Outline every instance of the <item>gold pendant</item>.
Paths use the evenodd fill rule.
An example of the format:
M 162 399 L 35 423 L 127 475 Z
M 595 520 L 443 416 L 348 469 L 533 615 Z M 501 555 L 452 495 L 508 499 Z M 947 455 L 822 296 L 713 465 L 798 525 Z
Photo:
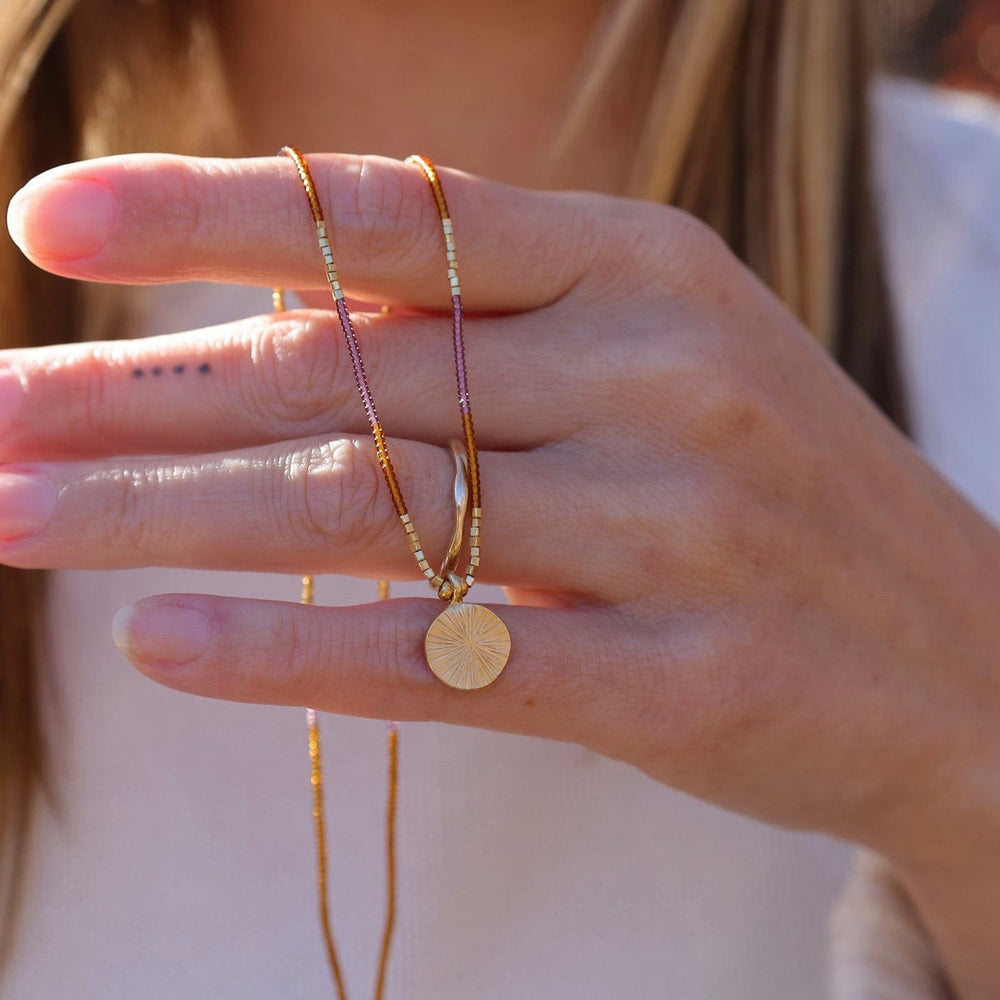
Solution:
M 444 684 L 457 689 L 470 690 L 485 687 L 494 681 L 504 669 L 510 654 L 511 641 L 509 631 L 503 622 L 495 613 L 479 604 L 451 603 L 431 624 L 425 638 L 425 654 L 431 670 Z

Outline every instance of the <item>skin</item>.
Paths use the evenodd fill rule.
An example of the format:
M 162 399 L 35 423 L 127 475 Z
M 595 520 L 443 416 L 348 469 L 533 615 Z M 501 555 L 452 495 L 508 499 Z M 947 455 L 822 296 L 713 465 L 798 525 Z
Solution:
M 795 319 L 706 228 L 677 210 L 596 194 L 544 194 L 442 169 L 454 221 L 466 308 L 468 360 L 485 490 L 483 581 L 506 585 L 516 606 L 497 608 L 513 636 L 511 662 L 495 685 L 471 695 L 443 688 L 423 662 L 423 633 L 442 605 L 430 598 L 339 609 L 188 595 L 154 596 L 118 613 L 115 638 L 135 666 L 161 684 L 211 697 L 299 705 L 383 718 L 429 719 L 574 741 L 641 768 L 656 780 L 777 825 L 820 830 L 877 848 L 892 860 L 912 893 L 963 998 L 993 997 L 1000 987 L 990 916 L 997 911 L 998 742 L 1000 625 L 990 596 L 1000 591 L 1000 535 L 935 473 L 832 364 Z M 0 559 L 19 567 L 179 566 L 412 577 L 417 574 L 380 477 L 339 328 L 327 312 L 308 310 L 148 340 L 6 352 L 0 360 L 0 400 L 9 400 L 0 459 Z M 322 304 L 322 267 L 292 164 L 284 159 L 199 160 L 143 155 L 70 165 L 36 179 L 12 201 L 8 222 L 15 241 L 38 266 L 78 279 L 142 283 L 198 278 L 298 288 Z M 357 328 L 397 471 L 428 550 L 441 550 L 450 534 L 451 460 L 445 447 L 459 425 L 444 320 L 448 291 L 436 212 L 417 170 L 379 157 L 310 156 L 344 282 L 356 300 L 392 303 L 393 315 L 358 314 Z M 480 167 L 508 143 L 429 104 L 427 125 L 464 166 Z M 247 143 L 273 149 L 293 82 L 277 78 L 273 98 L 254 94 L 257 132 Z M 530 135 L 538 122 L 519 85 L 497 100 L 512 134 Z M 372 105 L 407 86 L 387 36 L 378 42 L 386 69 L 367 89 Z M 345 114 L 336 122 L 346 141 L 381 128 L 383 149 L 393 124 Z M 248 42 L 240 52 L 240 76 L 274 59 Z M 448 9 L 430 4 L 409 28 L 434 33 Z M 318 121 L 335 121 L 313 106 L 299 134 L 322 149 Z M 528 184 L 538 149 L 510 164 L 509 179 Z M 600 163 L 592 187 L 608 187 L 618 168 L 613 155 Z M 568 35 L 551 64 L 571 63 L 583 40 Z M 247 21 L 274 15 L 265 3 L 241 6 Z M 375 30 L 351 4 L 355 39 Z M 531 64 L 538 88 L 556 71 Z

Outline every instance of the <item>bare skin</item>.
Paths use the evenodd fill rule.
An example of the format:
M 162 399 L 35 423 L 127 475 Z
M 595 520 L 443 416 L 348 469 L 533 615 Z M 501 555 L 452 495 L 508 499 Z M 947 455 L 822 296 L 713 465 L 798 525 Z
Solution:
M 301 149 L 380 154 L 400 158 L 423 151 L 439 162 L 520 186 L 538 186 L 544 178 L 560 188 L 619 192 L 630 167 L 628 145 L 620 140 L 630 130 L 641 95 L 627 76 L 603 98 L 591 120 L 588 155 L 560 165 L 560 173 L 549 178 L 546 164 L 552 139 L 577 87 L 579 67 L 604 0 L 555 0 L 457 4 L 443 0 L 415 4 L 400 0 L 354 3 L 309 0 L 300 16 L 292 18 L 274 0 L 222 3 L 222 37 L 245 155 L 270 155 L 290 140 Z M 278 60 L 278 52 L 294 54 Z
M 998 910 L 1000 627 L 991 597 L 1000 591 L 1000 534 L 955 494 L 822 354 L 799 324 L 702 225 L 671 209 L 602 196 L 536 194 L 445 170 L 466 294 L 470 364 L 487 502 L 483 579 L 508 586 L 517 606 L 500 610 L 514 638 L 510 665 L 495 685 L 470 697 L 444 688 L 426 671 L 421 638 L 440 604 L 428 599 L 337 610 L 189 595 L 152 597 L 119 614 L 116 637 L 137 668 L 170 687 L 221 698 L 299 704 L 376 717 L 432 719 L 575 741 L 640 767 L 657 780 L 775 824 L 826 831 L 885 852 L 911 888 L 963 999 L 996 997 L 1000 984 L 990 916 Z M 121 567 L 150 564 L 412 576 L 415 572 L 378 472 L 338 330 L 326 313 L 308 311 L 149 341 L 8 352 L 0 361 L 17 405 L 0 446 L 0 559 L 14 566 Z M 322 272 L 291 163 L 276 157 L 225 162 L 138 155 L 57 169 L 21 192 L 10 210 L 11 234 L 34 262 L 58 273 L 93 280 L 143 283 L 198 278 L 321 290 Z M 419 173 L 389 160 L 315 155 L 312 166 L 337 233 L 335 251 L 353 295 L 398 306 L 397 315 L 358 318 L 397 465 L 424 537 L 441 548 L 449 533 L 450 459 L 442 445 L 456 432 L 452 377 L 437 315 L 448 299 L 433 205 Z M 344 141 L 399 153 L 422 146 L 409 118 L 337 117 L 343 106 L 312 86 L 308 118 L 289 118 L 294 79 L 252 96 L 258 149 L 294 135 L 318 149 L 335 121 Z M 431 103 L 426 124 L 458 164 L 528 184 L 541 153 L 520 87 L 490 91 L 510 127 L 492 135 Z M 386 55 L 366 92 L 372 108 L 391 107 L 411 76 L 385 34 L 358 51 Z M 150 415 L 135 387 L 135 372 L 183 365 L 185 376 L 157 382 L 162 419 Z M 351 5 L 355 45 L 378 10 L 405 17 L 410 4 Z M 446 6 L 431 4 L 398 33 L 439 30 Z M 241 52 L 240 75 L 270 65 L 272 36 L 266 48 Z M 470 47 L 475 64 L 449 71 L 475 81 L 485 59 Z M 509 136 L 522 136 L 530 157 L 509 157 Z M 611 157 L 591 184 L 603 188 L 618 168 Z M 584 36 L 566 41 L 569 65 Z M 312 67 L 310 36 L 297 52 Z

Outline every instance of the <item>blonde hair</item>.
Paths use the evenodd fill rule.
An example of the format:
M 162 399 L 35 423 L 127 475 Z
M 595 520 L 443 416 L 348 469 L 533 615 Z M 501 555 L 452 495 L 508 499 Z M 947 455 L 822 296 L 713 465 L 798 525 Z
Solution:
M 613 74 L 632 70 L 627 61 L 636 33 L 658 31 L 665 41 L 661 57 L 649 69 L 649 97 L 637 136 L 631 194 L 684 207 L 714 226 L 888 412 L 899 419 L 902 410 L 868 183 L 865 99 L 869 62 L 868 0 L 623 0 L 611 6 L 552 155 L 570 155 L 589 108 Z M 8 197 L 33 174 L 55 163 L 98 154 L 156 148 L 178 152 L 227 153 L 224 118 L 193 132 L 194 109 L 226 106 L 208 0 L 119 4 L 108 0 L 4 0 L 8 13 L 0 32 L 0 192 Z M 0 567 L 0 860 L 7 889 L 3 944 L 8 944 L 33 792 L 43 783 L 45 769 L 38 701 L 35 631 L 42 599 L 39 575 Z M 114 298 L 43 274 L 27 265 L 7 240 L 0 248 L 0 337 L 5 348 L 76 339 L 111 323 Z
M 826 347 L 836 353 L 842 325 L 839 313 L 844 248 L 852 198 L 865 191 L 865 83 L 875 25 L 867 23 L 872 5 L 841 0 L 690 0 L 676 6 L 637 138 L 629 195 L 680 206 L 710 223 L 785 302 Z M 608 80 L 629 63 L 633 39 L 656 30 L 664 5 L 658 0 L 621 0 L 605 24 L 605 43 L 594 55 L 557 142 L 554 156 L 561 159 L 579 153 L 574 140 L 583 132 L 590 109 Z

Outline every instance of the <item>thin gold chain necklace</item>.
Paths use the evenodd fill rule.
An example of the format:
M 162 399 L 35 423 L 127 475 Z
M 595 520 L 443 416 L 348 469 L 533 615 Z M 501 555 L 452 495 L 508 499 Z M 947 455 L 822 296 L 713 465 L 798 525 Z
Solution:
M 310 707 L 306 711 L 317 872 L 317 887 L 321 926 L 328 963 L 336 986 L 339 1000 L 347 1000 L 348 996 L 333 929 L 329 903 L 327 838 L 325 824 L 324 782 L 320 730 L 316 711 Z M 396 903 L 396 821 L 398 798 L 399 743 L 397 723 L 389 721 L 387 725 L 387 750 L 388 764 L 385 837 L 386 894 L 384 923 L 374 990 L 374 1000 L 383 1000 L 384 996 L 395 921 Z M 303 576 L 301 603 L 311 605 L 313 601 L 313 576 Z M 388 580 L 379 580 L 379 600 L 387 600 L 389 591 Z
M 329 898 L 328 853 L 325 813 L 325 799 L 321 733 L 316 709 L 306 708 L 306 719 L 316 863 L 317 895 L 320 923 L 326 956 L 339 1000 L 349 1000 L 334 933 Z M 399 781 L 399 734 L 397 724 L 391 720 L 387 724 L 387 758 L 388 764 L 385 824 L 385 869 L 386 875 L 385 912 L 373 999 L 384 1000 L 391 946 L 395 927 L 397 886 L 396 863 L 396 823 Z M 300 603 L 311 606 L 314 602 L 314 578 L 312 574 L 302 576 Z M 273 309 L 277 314 L 286 310 L 284 290 L 276 287 L 272 293 Z M 383 601 L 389 598 L 389 580 L 378 580 L 378 600 Z
M 328 284 L 351 357 L 356 383 L 373 436 L 379 465 L 417 566 L 440 598 L 450 604 L 432 623 L 425 638 L 425 653 L 430 668 L 445 685 L 465 690 L 487 686 L 499 676 L 510 654 L 510 635 L 501 619 L 487 608 L 462 603 L 476 577 L 481 555 L 482 500 L 479 466 L 465 363 L 462 302 L 452 221 L 436 169 L 428 158 L 413 155 L 405 162 L 419 166 L 430 185 L 441 222 L 447 260 L 452 309 L 453 346 L 464 450 L 451 446 L 456 459 L 456 527 L 445 559 L 439 572 L 432 570 L 409 514 L 391 459 L 335 265 L 324 216 L 308 163 L 299 151 L 287 145 L 280 151 L 294 162 L 313 217 Z M 327 855 L 320 734 L 316 712 L 308 708 L 307 715 L 320 914 L 327 955 L 339 1000 L 348 998 L 332 926 L 328 900 Z M 383 1000 L 395 919 L 396 883 L 395 831 L 398 796 L 398 729 L 390 721 L 388 732 L 389 769 L 386 815 L 386 911 L 374 998 Z M 467 508 L 466 487 L 471 505 L 468 564 L 462 576 L 455 571 L 463 541 Z M 302 582 L 302 604 L 313 603 L 313 578 L 307 575 Z M 284 295 L 276 289 L 274 295 L 275 311 L 284 310 Z M 379 581 L 379 598 L 388 599 L 388 581 Z

